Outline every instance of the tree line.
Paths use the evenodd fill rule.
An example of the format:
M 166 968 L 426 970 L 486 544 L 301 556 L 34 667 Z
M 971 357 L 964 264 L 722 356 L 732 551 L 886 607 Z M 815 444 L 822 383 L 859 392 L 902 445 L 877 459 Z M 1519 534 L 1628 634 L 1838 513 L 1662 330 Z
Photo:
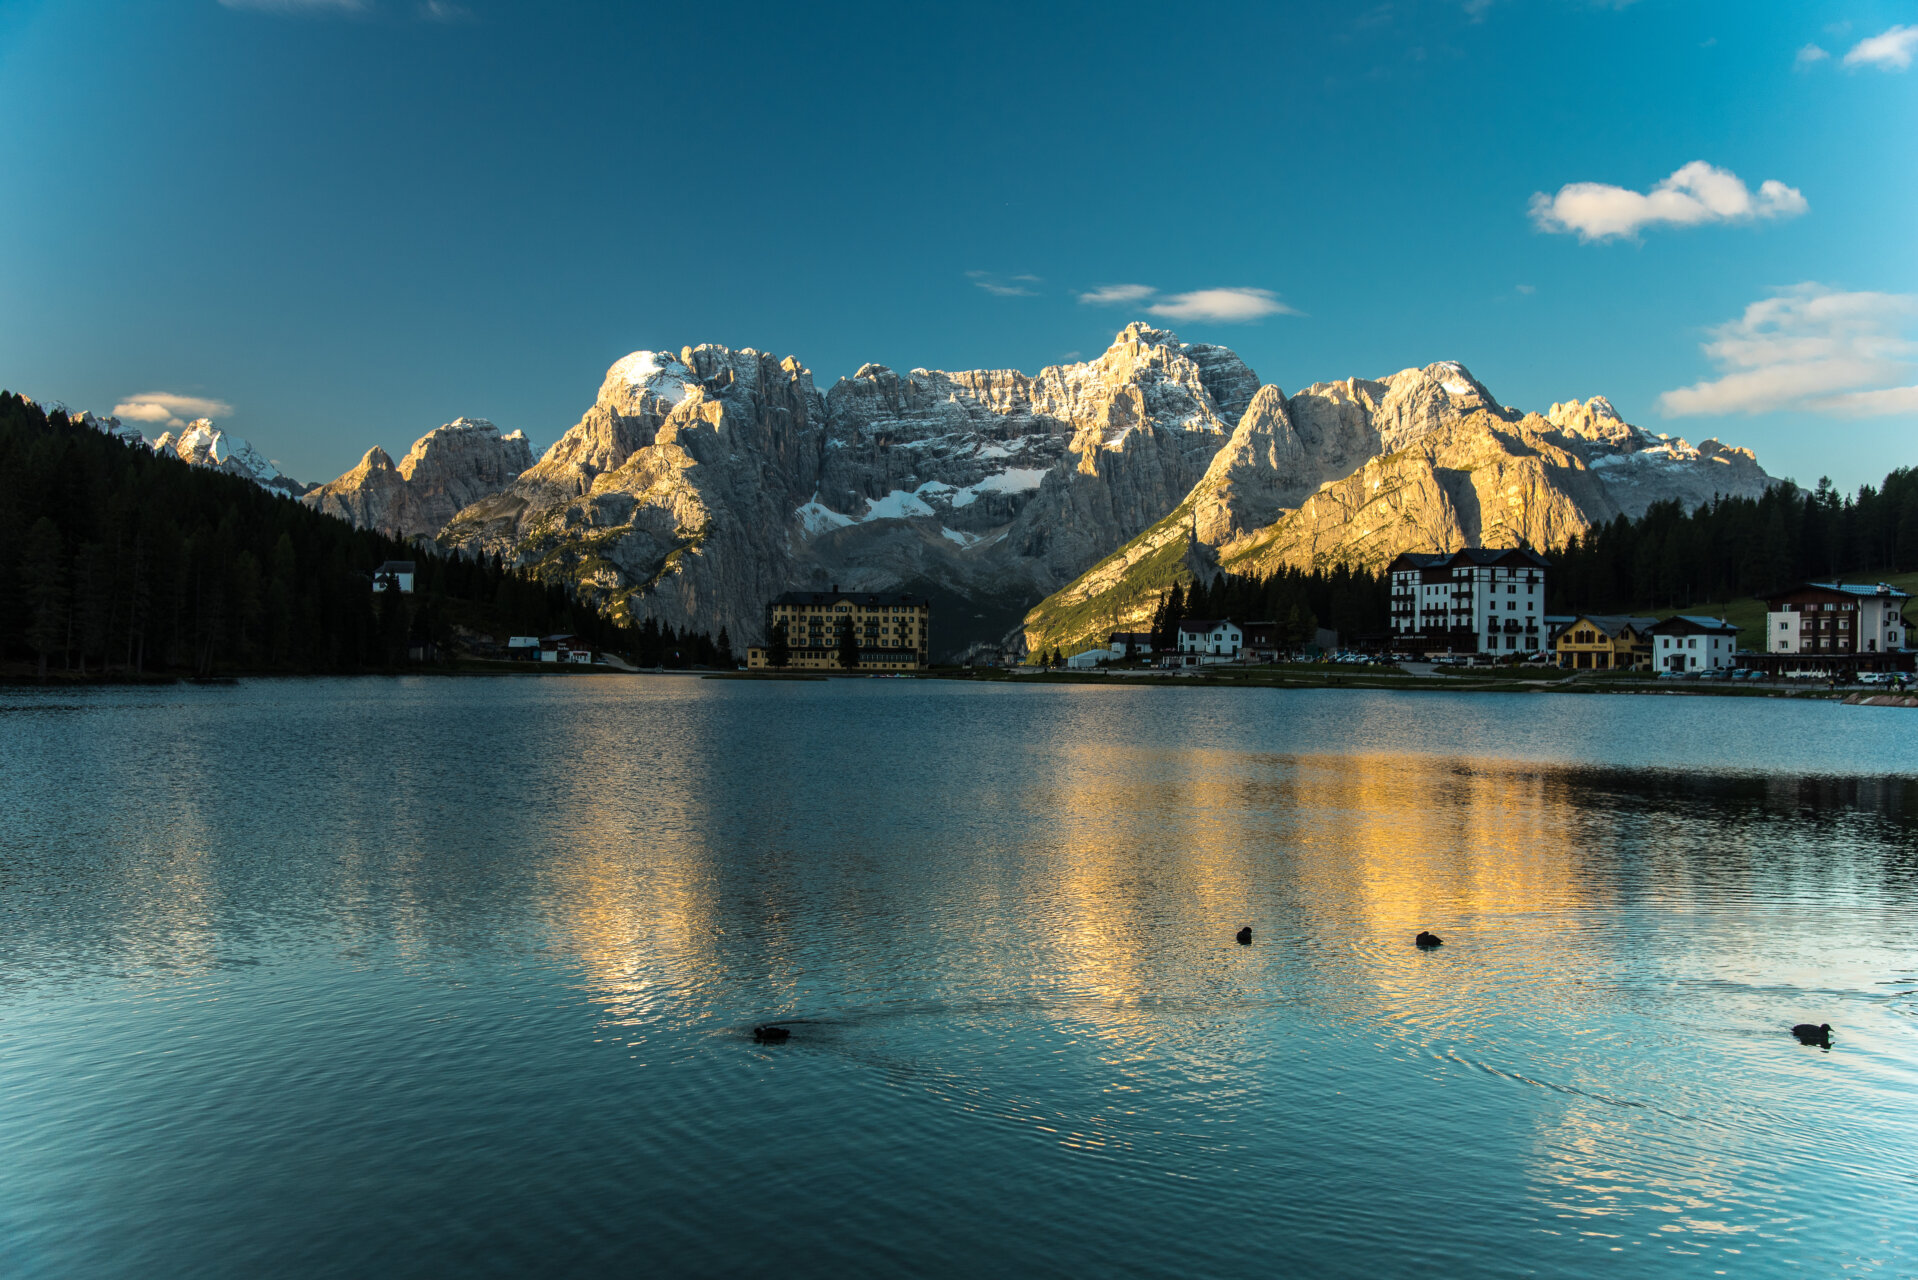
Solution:
M 1888 473 L 1881 486 L 1862 485 L 1855 495 L 1841 495 L 1826 478 L 1812 490 L 1779 483 L 1757 498 L 1722 497 L 1686 513 L 1676 500 L 1655 504 L 1636 520 L 1622 516 L 1592 528 L 1550 556 L 1554 567 L 1548 578 L 1548 607 L 1554 612 L 1614 613 L 1766 594 L 1804 580 L 1918 570 L 1918 473 L 1905 467 Z
M 1358 567 L 1342 566 L 1327 570 L 1308 572 L 1285 568 L 1266 576 L 1221 574 L 1175 584 L 1160 596 L 1147 629 L 1154 652 L 1176 651 L 1179 624 L 1185 620 L 1230 619 L 1238 623 L 1274 622 L 1279 648 L 1297 650 L 1311 646 L 1322 626 L 1328 626 L 1348 643 L 1364 632 L 1384 631 L 1389 613 L 1389 584 L 1385 576 Z M 1066 656 L 1056 645 L 1052 650 L 1036 652 L 1029 660 L 1041 665 L 1060 665 Z
M 50 667 L 85 674 L 345 673 L 393 669 L 450 656 L 461 628 L 471 633 L 575 634 L 592 647 L 628 653 L 649 666 L 728 662 L 729 640 L 647 624 L 624 628 L 574 596 L 567 585 L 539 581 L 491 556 L 465 557 L 414 546 L 317 512 L 240 477 L 196 466 L 75 423 L 20 396 L 0 391 L 0 662 L 25 661 L 43 677 Z M 414 592 L 375 591 L 374 575 L 390 559 L 415 562 Z

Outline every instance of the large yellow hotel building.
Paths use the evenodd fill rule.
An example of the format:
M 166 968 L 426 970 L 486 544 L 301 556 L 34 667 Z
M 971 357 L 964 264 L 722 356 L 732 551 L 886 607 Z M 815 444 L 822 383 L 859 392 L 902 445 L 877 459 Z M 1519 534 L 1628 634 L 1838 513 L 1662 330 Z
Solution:
M 844 628 L 850 627 L 859 645 L 859 672 L 921 670 L 929 666 L 929 601 L 923 597 L 894 593 L 839 592 L 837 588 L 828 592 L 787 592 L 770 601 L 767 612 L 768 644 L 748 647 L 748 669 L 769 669 L 773 628 L 785 625 L 790 653 L 787 669 L 841 669 L 839 649 Z

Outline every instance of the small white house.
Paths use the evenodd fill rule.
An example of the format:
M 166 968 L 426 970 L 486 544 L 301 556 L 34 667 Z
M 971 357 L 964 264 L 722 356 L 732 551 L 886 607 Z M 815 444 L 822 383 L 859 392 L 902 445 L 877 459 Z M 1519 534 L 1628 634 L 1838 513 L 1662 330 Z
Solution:
M 508 639 L 506 647 L 507 656 L 511 659 L 527 661 L 537 661 L 540 657 L 540 642 L 538 637 L 530 636 L 513 636 Z
M 1181 663 L 1188 666 L 1231 661 L 1238 657 L 1243 647 L 1243 631 L 1228 619 L 1188 619 L 1180 622 L 1178 628 L 1178 646 Z
M 381 592 L 386 590 L 389 579 L 396 582 L 398 592 L 402 594 L 412 594 L 414 590 L 415 561 L 386 561 L 373 574 L 372 591 Z
M 1085 670 L 1096 669 L 1101 661 L 1109 660 L 1113 655 L 1108 647 L 1096 647 L 1069 656 L 1066 660 L 1066 666 L 1070 669 Z
M 1658 622 L 1649 628 L 1653 643 L 1653 668 L 1658 671 L 1697 672 L 1732 668 L 1735 664 L 1738 628 L 1721 619 L 1697 616 L 1678 615 Z

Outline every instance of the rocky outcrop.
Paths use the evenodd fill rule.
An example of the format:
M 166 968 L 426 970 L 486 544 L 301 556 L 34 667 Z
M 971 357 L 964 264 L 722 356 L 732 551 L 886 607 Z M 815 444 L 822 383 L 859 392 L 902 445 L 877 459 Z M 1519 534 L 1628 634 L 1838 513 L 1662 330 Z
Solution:
M 191 465 L 219 470 L 253 481 L 261 486 L 291 495 L 301 494 L 310 488 L 287 476 L 243 439 L 228 436 L 209 419 L 201 418 L 188 423 L 178 434 L 164 432 L 151 443 L 155 452 L 175 456 Z
M 506 488 L 533 464 L 530 446 L 522 431 L 502 435 L 494 424 L 482 419 L 460 418 L 423 435 L 397 465 L 381 447 L 372 447 L 353 470 L 303 496 L 302 501 L 317 510 L 402 539 L 435 536 L 459 511 Z
M 1514 423 L 1480 410 L 1430 429 L 1398 450 L 1369 459 L 1356 473 L 1325 485 L 1267 527 L 1216 547 L 1218 565 L 1232 572 L 1266 575 L 1280 568 L 1323 569 L 1342 564 L 1379 570 L 1403 550 L 1427 548 L 1557 546 L 1596 522 L 1612 519 L 1620 510 L 1607 488 L 1576 453 L 1553 439 L 1544 420 L 1533 415 Z
M 1257 391 L 1257 376 L 1225 348 L 1186 345 L 1166 331 L 1133 324 L 1097 360 L 1040 370 L 910 371 L 869 364 L 821 393 L 797 360 L 712 345 L 630 355 L 610 368 L 591 409 L 540 461 L 504 491 L 462 510 L 440 535 L 444 546 L 489 552 L 577 584 L 620 614 L 758 637 L 767 596 L 796 587 L 913 588 L 939 592 L 946 607 L 942 645 L 1000 634 L 1034 601 L 1161 517 L 1197 483 Z
M 1656 501 L 1676 501 L 1689 508 L 1719 496 L 1757 496 L 1772 483 L 1748 450 L 1654 435 L 1624 422 L 1604 397 L 1556 404 L 1543 417 L 1502 406 L 1460 363 L 1444 362 L 1378 379 L 1315 384 L 1287 400 L 1276 387 L 1264 386 L 1195 489 L 1166 517 L 1035 607 L 1024 622 L 1027 645 L 1064 646 L 1144 622 L 1161 592 L 1178 578 L 1220 571 L 1261 574 L 1349 565 L 1378 569 L 1403 550 L 1526 545 L 1549 549 L 1618 514 L 1641 515 Z

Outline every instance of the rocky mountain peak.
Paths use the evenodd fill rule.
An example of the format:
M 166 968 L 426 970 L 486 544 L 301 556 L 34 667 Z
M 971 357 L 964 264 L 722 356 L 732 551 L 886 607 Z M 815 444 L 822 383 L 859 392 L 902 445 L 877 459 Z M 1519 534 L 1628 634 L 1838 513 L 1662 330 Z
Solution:
M 1423 368 L 1405 369 L 1383 380 L 1384 392 L 1372 417 L 1383 449 L 1389 453 L 1404 447 L 1431 432 L 1443 429 L 1475 413 L 1487 413 L 1504 420 L 1515 419 L 1461 363 L 1446 360 Z
M 460 509 L 503 490 L 532 465 L 531 449 L 522 431 L 503 436 L 494 424 L 484 419 L 461 417 L 421 436 L 398 464 L 379 445 L 369 449 L 355 469 L 303 496 L 302 501 L 318 510 L 404 539 L 436 534 Z
M 1553 403 L 1545 417 L 1553 426 L 1568 435 L 1630 451 L 1640 446 L 1648 438 L 1640 430 L 1626 423 L 1604 396 L 1595 396 L 1586 401 L 1573 400 Z

